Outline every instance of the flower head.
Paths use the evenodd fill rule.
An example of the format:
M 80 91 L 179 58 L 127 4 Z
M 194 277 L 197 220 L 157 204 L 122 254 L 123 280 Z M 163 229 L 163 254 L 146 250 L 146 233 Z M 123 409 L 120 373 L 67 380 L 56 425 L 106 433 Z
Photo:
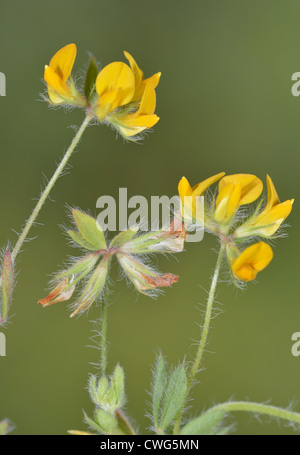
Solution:
M 264 209 L 260 211 L 262 201 L 257 202 L 255 210 L 245 207 L 241 212 L 239 207 L 252 205 L 263 193 L 263 182 L 253 174 L 237 174 L 225 176 L 221 173 L 208 179 L 192 188 L 186 178 L 182 178 L 179 183 L 178 189 L 182 202 L 182 217 L 186 223 L 186 212 L 192 214 L 190 222 L 205 227 L 207 231 L 217 236 L 226 250 L 229 264 L 236 280 L 248 282 L 256 278 L 258 272 L 262 271 L 272 260 L 273 254 L 271 247 L 263 242 L 257 242 L 256 237 L 272 237 L 290 213 L 294 200 L 288 200 L 281 204 L 271 178 L 267 175 L 268 199 Z M 215 198 L 205 192 L 210 186 L 219 180 L 218 192 Z M 205 210 L 197 210 L 200 204 L 198 198 L 201 194 L 202 199 L 201 203 Z M 249 246 L 250 241 L 256 242 Z M 242 250 L 244 242 L 246 247 Z
M 98 75 L 96 81 L 96 89 L 98 97 L 94 110 L 99 121 L 105 121 L 109 123 L 119 131 L 121 135 L 127 139 L 131 139 L 147 129 L 151 128 L 159 121 L 159 117 L 155 114 L 156 102 L 155 88 L 157 87 L 161 73 L 157 73 L 148 79 L 144 79 L 143 73 L 138 66 L 133 58 L 129 53 L 125 52 L 125 56 L 129 60 L 130 66 L 122 62 L 113 62 L 102 69 Z

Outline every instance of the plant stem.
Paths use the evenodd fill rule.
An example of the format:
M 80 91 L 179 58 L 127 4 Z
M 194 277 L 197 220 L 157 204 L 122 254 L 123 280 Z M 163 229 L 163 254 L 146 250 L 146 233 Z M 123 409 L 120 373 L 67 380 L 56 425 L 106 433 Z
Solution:
M 188 379 L 187 393 L 186 398 L 187 399 L 189 392 L 196 375 L 199 370 L 201 363 L 208 336 L 213 306 L 219 276 L 223 257 L 225 249 L 225 246 L 222 242 L 221 244 L 212 280 L 207 302 L 205 318 L 201 337 L 195 359 L 192 366 Z M 182 409 L 175 423 L 174 430 L 174 434 L 178 434 L 182 416 L 183 412 Z
M 125 434 L 134 435 L 136 435 L 136 433 L 128 418 L 121 409 L 117 409 L 116 412 L 119 422 L 119 423 L 125 431 Z
M 188 390 L 189 390 L 198 371 L 199 370 L 205 347 L 207 340 L 209 330 L 214 300 L 221 266 L 225 247 L 222 243 L 218 255 L 217 261 L 212 280 L 208 298 L 207 303 L 205 319 L 203 327 L 202 334 L 198 349 L 196 355 L 188 380 Z
M 39 213 L 50 193 L 56 182 L 62 173 L 65 167 L 75 148 L 78 144 L 80 140 L 92 117 L 90 114 L 87 114 L 82 124 L 78 130 L 64 156 L 52 177 L 48 183 L 45 189 L 42 193 L 38 202 L 28 220 L 25 225 L 11 254 L 13 262 L 14 262 L 23 244 L 27 237 L 29 232 L 37 217 Z
M 104 293 L 104 296 L 101 305 L 101 338 L 100 343 L 101 351 L 101 359 L 100 364 L 101 374 L 106 377 L 107 365 L 107 336 L 108 314 L 108 306 L 107 302 L 108 286 L 106 285 Z
M 266 405 L 253 402 L 230 402 L 217 405 L 209 409 L 204 415 L 217 411 L 232 412 L 237 412 L 241 411 L 267 415 L 285 420 L 296 423 L 300 423 L 300 413 L 293 412 L 285 409 L 269 405 Z

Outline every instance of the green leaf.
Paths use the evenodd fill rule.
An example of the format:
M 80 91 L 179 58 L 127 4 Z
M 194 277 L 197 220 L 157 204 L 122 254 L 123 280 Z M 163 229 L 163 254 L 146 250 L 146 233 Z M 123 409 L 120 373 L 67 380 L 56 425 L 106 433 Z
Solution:
M 13 263 L 10 252 L 6 251 L 3 261 L 2 274 L 2 306 L 0 316 L 0 323 L 6 320 L 7 315 L 9 307 L 11 302 L 14 283 L 14 270 Z
M 185 369 L 183 365 L 179 365 L 173 372 L 170 376 L 165 393 L 162 407 L 161 416 L 160 428 L 164 430 L 168 428 L 177 416 L 179 412 L 184 405 L 187 392 L 187 380 L 186 373 Z
M 135 236 L 138 230 L 138 226 L 136 229 L 134 228 L 129 229 L 125 231 L 120 232 L 118 235 L 113 238 L 110 244 L 110 247 L 118 247 L 132 240 Z
M 183 435 L 214 435 L 218 431 L 218 427 L 220 423 L 224 417 L 225 413 L 221 410 L 214 411 L 208 412 L 189 422 L 181 429 L 180 434 Z
M 72 214 L 77 226 L 80 233 L 84 238 L 87 242 L 93 246 L 95 250 L 107 249 L 105 238 L 101 227 L 94 218 L 78 210 L 72 210 Z
M 86 241 L 82 235 L 77 231 L 73 230 L 68 230 L 67 232 L 68 234 L 72 239 L 75 242 L 80 246 L 88 250 L 97 251 L 97 249 L 93 245 Z
M 153 411 L 153 417 L 156 427 L 160 426 L 159 425 L 160 404 L 165 392 L 168 380 L 168 376 L 167 365 L 164 358 L 161 353 L 157 358 L 156 364 L 154 372 L 152 395 Z
M 91 103 L 96 93 L 96 81 L 98 74 L 98 70 L 97 63 L 94 57 L 92 57 L 87 71 L 86 76 L 84 88 L 84 93 L 87 100 Z

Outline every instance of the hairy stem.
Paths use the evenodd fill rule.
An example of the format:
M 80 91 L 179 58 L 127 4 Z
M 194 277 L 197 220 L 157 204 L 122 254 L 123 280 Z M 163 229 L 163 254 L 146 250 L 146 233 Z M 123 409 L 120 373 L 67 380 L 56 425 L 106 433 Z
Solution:
M 288 421 L 296 423 L 300 423 L 300 413 L 293 412 L 285 409 L 269 405 L 261 404 L 253 402 L 240 402 L 235 402 L 223 403 L 215 406 L 209 409 L 203 416 L 216 411 L 233 412 L 237 412 L 241 411 L 254 413 L 259 414 L 264 414 L 275 418 L 279 418 Z
M 134 435 L 136 435 L 136 433 L 128 418 L 125 414 L 121 409 L 118 409 L 116 412 L 119 423 L 119 426 L 124 430 L 125 434 Z
M 212 280 L 207 302 L 205 318 L 201 337 L 198 348 L 188 379 L 188 383 L 186 399 L 188 398 L 188 395 L 196 375 L 199 370 L 207 341 L 210 325 L 214 300 L 221 267 L 223 257 L 225 249 L 224 245 L 222 242 L 219 252 Z M 175 423 L 174 430 L 174 434 L 178 434 L 182 417 L 183 412 L 182 409 Z
M 75 148 L 78 144 L 84 132 L 88 125 L 91 120 L 92 116 L 88 114 L 84 120 L 81 126 L 78 130 L 58 167 L 42 193 L 39 200 L 24 227 L 11 254 L 13 262 L 15 260 L 22 246 L 28 235 L 30 230 L 36 219 L 39 213 L 50 193 L 56 182 L 62 173 Z
M 106 284 L 106 286 L 103 299 L 101 303 L 101 337 L 100 344 L 101 352 L 100 350 L 101 355 L 100 364 L 101 374 L 106 377 L 107 367 L 107 337 L 108 315 L 108 287 Z
M 212 280 L 208 298 L 207 303 L 205 319 L 202 331 L 202 335 L 196 355 L 188 380 L 188 388 L 189 390 L 197 373 L 200 367 L 204 351 L 206 344 L 209 331 L 212 312 L 218 280 L 223 257 L 225 247 L 222 243 L 220 249 L 218 256 L 217 261 Z

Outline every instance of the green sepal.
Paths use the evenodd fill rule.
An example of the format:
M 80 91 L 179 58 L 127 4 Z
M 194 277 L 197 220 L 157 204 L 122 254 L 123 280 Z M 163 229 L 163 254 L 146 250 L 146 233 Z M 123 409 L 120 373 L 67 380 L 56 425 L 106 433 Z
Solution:
M 106 434 L 116 434 L 116 431 L 118 427 L 118 422 L 114 415 L 111 414 L 102 409 L 97 409 L 95 412 L 95 419 L 97 423 L 101 429 L 102 432 Z
M 112 378 L 110 390 L 114 391 L 115 402 L 114 407 L 115 405 L 115 410 L 124 406 L 125 402 L 125 377 L 124 372 L 121 366 L 117 365 L 114 371 L 113 377 Z M 108 392 L 107 399 L 109 403 L 109 394 Z
M 71 316 L 83 310 L 88 309 L 91 305 L 101 293 L 104 287 L 106 281 L 108 269 L 108 259 L 103 259 L 97 267 L 88 281 L 85 287 L 83 292 L 76 303 L 77 308 Z
M 98 70 L 97 63 L 94 57 L 92 57 L 90 61 L 90 62 L 86 75 L 84 87 L 84 93 L 87 100 L 90 104 L 93 104 L 94 99 L 96 95 L 96 81 L 98 74 Z
M 75 264 L 69 268 L 57 275 L 56 279 L 59 280 L 62 278 L 73 275 L 76 275 L 84 273 L 88 273 L 94 267 L 97 262 L 99 258 L 99 255 L 93 254 L 93 253 L 86 256 L 75 262 Z
M 109 388 L 109 384 L 108 379 L 104 376 L 100 378 L 99 382 L 98 380 L 97 391 L 97 404 L 100 406 L 105 406 L 106 402 L 106 398 Z
M 83 410 L 84 414 L 84 420 L 92 429 L 97 431 L 98 433 L 103 434 L 104 432 L 102 428 L 99 424 L 89 417 L 87 415 Z
M 94 403 L 96 404 L 98 403 L 97 388 L 97 380 L 96 376 L 91 374 L 89 378 L 88 386 L 88 390 L 91 398 Z

